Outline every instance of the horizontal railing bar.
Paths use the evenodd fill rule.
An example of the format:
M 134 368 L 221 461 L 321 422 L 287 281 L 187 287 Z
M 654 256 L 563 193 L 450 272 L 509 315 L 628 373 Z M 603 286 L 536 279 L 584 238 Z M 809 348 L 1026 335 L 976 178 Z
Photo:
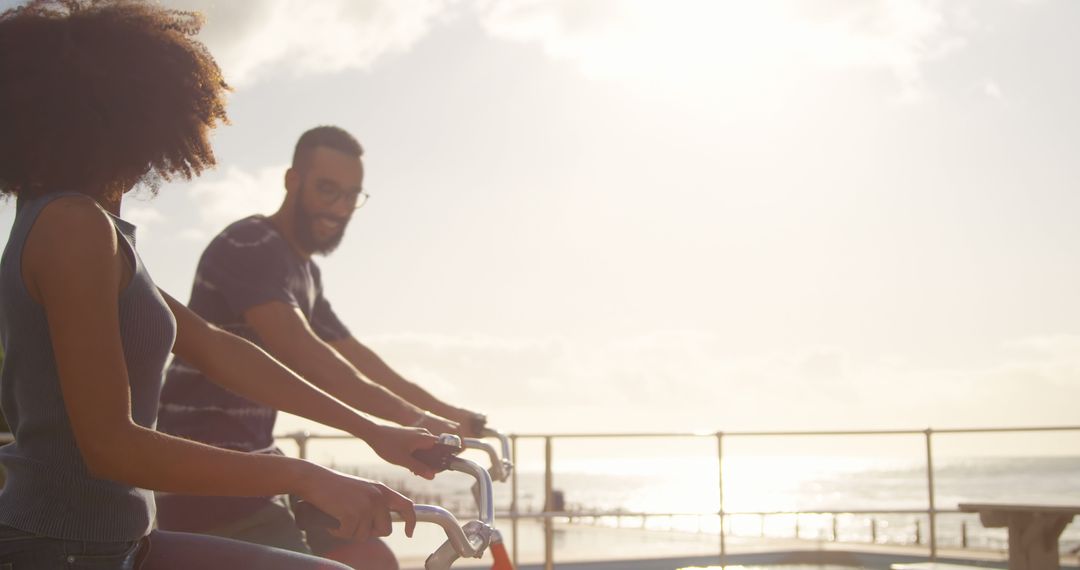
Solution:
M 719 512 L 641 512 L 619 511 L 556 511 L 514 514 L 505 511 L 496 514 L 496 518 L 539 519 L 557 517 L 625 517 L 630 518 L 651 517 L 711 517 L 718 516 Z M 752 511 L 724 512 L 724 517 L 740 516 L 838 515 L 842 514 L 863 515 L 879 514 L 890 515 L 925 515 L 929 513 L 924 509 L 871 510 L 859 509 L 827 510 L 816 509 L 804 511 Z M 957 509 L 935 510 L 939 514 L 969 514 Z
M 1014 432 L 1018 433 L 1027 432 L 1075 431 L 1080 430 L 1080 426 L 1038 426 L 1036 427 L 1012 428 L 967 428 L 933 429 L 933 434 L 954 434 L 977 433 L 1003 433 Z
M 512 434 L 519 439 L 540 439 L 549 437 L 567 439 L 662 438 L 712 438 L 721 433 L 725 437 L 784 437 L 807 436 L 850 436 L 873 435 L 924 435 L 928 430 L 936 434 L 1018 433 L 1033 432 L 1047 432 L 1080 431 L 1080 426 L 1036 426 L 1030 427 L 947 428 L 937 429 L 855 430 L 779 431 L 735 431 L 713 432 L 640 432 L 610 433 Z M 357 438 L 348 434 L 323 434 L 298 431 L 275 435 L 275 439 L 314 439 L 351 440 Z M 8 432 L 0 432 L 0 443 L 13 441 L 13 435 Z
M 539 439 L 549 437 L 556 439 L 607 439 L 630 438 L 715 438 L 718 434 L 726 437 L 795 436 L 810 435 L 814 436 L 835 435 L 909 435 L 924 434 L 926 430 L 882 430 L 880 431 L 824 431 L 790 432 L 746 432 L 680 433 L 631 433 L 627 434 L 615 433 L 571 433 L 549 434 L 513 434 L 519 439 Z
M 1051 432 L 1080 431 L 1080 426 L 1035 426 L 1029 427 L 946 428 L 878 430 L 826 430 L 804 431 L 734 431 L 712 432 L 652 432 L 540 434 L 536 433 L 512 434 L 516 439 L 542 439 L 546 438 L 569 439 L 622 439 L 645 438 L 713 438 L 720 433 L 725 437 L 788 437 L 811 436 L 840 436 L 923 435 L 929 431 L 935 434 L 1019 433 L 1032 432 Z M 274 437 L 278 438 L 332 439 L 339 440 L 356 439 L 348 434 L 321 434 L 302 432 L 283 433 Z
M 701 432 L 645 432 L 607 433 L 513 434 L 511 436 L 520 439 L 542 439 L 547 437 L 565 439 L 610 439 L 633 438 L 713 438 L 720 433 L 725 437 L 785 437 L 808 436 L 851 436 L 874 435 L 921 435 L 929 431 L 935 434 L 1021 433 L 1030 432 L 1051 432 L 1080 431 L 1080 426 L 1038 426 L 1034 427 L 949 428 L 937 429 L 855 430 L 783 431 L 733 431 L 705 433 Z M 299 431 L 275 435 L 275 439 L 293 439 L 352 440 L 357 438 L 348 434 L 324 434 Z M 0 432 L 0 443 L 13 441 L 13 435 L 8 432 Z
M 826 430 L 804 431 L 727 431 L 708 433 L 699 432 L 693 433 L 680 432 L 664 433 L 598 433 L 534 434 L 514 434 L 518 439 L 535 439 L 548 437 L 569 439 L 598 438 L 623 438 L 646 437 L 650 438 L 663 437 L 714 437 L 721 433 L 725 438 L 732 437 L 784 437 L 807 436 L 851 436 L 874 435 L 923 435 L 928 431 L 939 434 L 987 433 L 1069 431 L 1080 431 L 1080 426 L 1039 426 L 1034 427 L 968 428 L 953 428 L 937 429 L 933 428 L 882 430 Z

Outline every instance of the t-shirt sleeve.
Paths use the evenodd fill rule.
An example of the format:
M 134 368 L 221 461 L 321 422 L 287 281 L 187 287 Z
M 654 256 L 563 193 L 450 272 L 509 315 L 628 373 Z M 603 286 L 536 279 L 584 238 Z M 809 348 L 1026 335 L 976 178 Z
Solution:
M 329 303 L 321 293 L 317 297 L 313 309 L 311 323 L 313 329 L 318 336 L 325 342 L 331 342 L 350 337 L 350 332 L 333 311 Z
M 261 239 L 257 236 L 232 237 L 223 234 L 209 246 L 200 263 L 198 279 L 201 285 L 208 287 L 219 293 L 232 311 L 239 316 L 252 307 L 275 301 L 286 303 L 297 307 L 301 306 L 290 285 L 290 280 L 295 279 L 294 268 L 290 265 L 287 251 L 281 251 L 280 244 L 268 237 Z

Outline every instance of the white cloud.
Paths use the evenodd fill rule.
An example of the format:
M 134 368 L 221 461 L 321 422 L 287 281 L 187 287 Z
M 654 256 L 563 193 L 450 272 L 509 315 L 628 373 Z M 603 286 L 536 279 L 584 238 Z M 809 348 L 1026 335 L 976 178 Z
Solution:
M 574 61 L 585 73 L 595 77 L 639 80 L 638 85 L 676 82 L 676 88 L 707 82 L 720 83 L 723 89 L 752 89 L 779 81 L 795 80 L 807 72 L 808 67 L 875 68 L 890 69 L 900 87 L 899 99 L 916 101 L 927 95 L 922 66 L 963 46 L 973 25 L 962 5 L 947 5 L 937 0 L 837 0 L 809 3 L 786 0 L 756 0 L 752 2 L 716 2 L 712 0 L 682 0 L 661 3 L 648 0 L 506 0 L 477 2 L 485 30 L 497 37 L 524 42 L 538 42 L 551 57 Z
M 170 6 L 203 12 L 208 19 L 200 38 L 212 51 L 225 72 L 226 80 L 235 86 L 247 85 L 269 75 L 286 73 L 293 76 L 368 68 L 381 56 L 405 51 L 427 33 L 436 17 L 444 11 L 451 0 L 321 0 L 314 2 L 304 0 L 170 0 Z
M 890 69 L 896 78 L 901 100 L 920 100 L 927 95 L 923 67 L 965 45 L 967 35 L 980 27 L 970 14 L 970 1 L 916 0 L 760 0 L 737 2 L 706 0 L 472 0 L 318 0 L 166 0 L 171 7 L 204 12 L 208 20 L 200 37 L 212 50 L 233 86 L 245 86 L 272 74 L 296 76 L 369 68 L 383 55 L 407 52 L 441 20 L 464 14 L 477 18 L 491 35 L 513 41 L 539 43 L 550 56 L 575 62 L 584 73 L 594 77 L 639 79 L 641 84 L 685 83 L 713 79 L 726 79 L 728 89 L 802 75 L 807 65 Z
M 154 208 L 147 206 L 134 205 L 126 208 L 123 213 L 125 219 L 136 225 L 147 224 L 160 221 L 164 218 L 162 214 Z
M 137 226 L 139 238 L 144 238 L 148 233 L 152 232 L 152 227 L 165 219 L 161 212 L 149 205 L 138 205 L 138 203 L 132 204 L 129 202 L 128 206 L 124 208 L 122 215 L 124 219 Z
M 1071 388 L 1077 386 L 1080 378 L 1080 336 L 1070 335 L 1048 335 L 1048 336 L 1028 338 L 1005 344 L 1005 348 L 1015 355 L 1005 367 L 998 371 L 998 375 L 1010 375 L 1017 378 L 1034 379 L 1037 383 L 1055 387 Z
M 728 90 L 750 90 L 798 80 L 810 67 L 877 68 L 890 70 L 898 82 L 900 100 L 921 100 L 927 93 L 922 67 L 963 46 L 969 33 L 978 27 L 969 14 L 966 2 L 947 4 L 939 0 L 825 0 L 811 4 L 794 0 L 757 0 L 750 2 L 619 0 L 439 0 L 251 0 L 224 2 L 213 0 L 169 0 L 171 7 L 203 11 L 208 19 L 200 38 L 211 48 L 233 86 L 246 86 L 272 74 L 294 76 L 370 68 L 383 55 L 407 52 L 441 20 L 463 15 L 477 18 L 492 36 L 513 41 L 539 43 L 549 56 L 572 61 L 591 77 L 635 80 L 638 87 L 681 89 L 708 81 Z
M 948 369 L 922 367 L 890 359 L 857 359 L 839 347 L 811 347 L 800 351 L 749 356 L 728 353 L 717 335 L 695 331 L 672 331 L 607 340 L 590 344 L 555 338 L 511 339 L 410 334 L 363 338 L 405 375 L 453 403 L 488 413 L 495 424 L 516 431 L 664 431 L 765 429 L 845 429 L 1067 424 L 1074 414 L 1071 404 L 1080 398 L 1080 337 L 1064 336 L 1020 340 L 1005 347 L 998 361 Z
M 227 168 L 222 177 L 216 177 L 212 180 L 200 180 L 191 184 L 189 191 L 193 202 L 198 207 L 203 229 L 216 232 L 233 221 L 257 213 L 270 214 L 276 211 L 284 197 L 284 174 L 288 166 L 283 164 L 260 169 L 253 173 L 234 167 Z M 192 236 L 199 229 L 192 229 L 187 235 Z

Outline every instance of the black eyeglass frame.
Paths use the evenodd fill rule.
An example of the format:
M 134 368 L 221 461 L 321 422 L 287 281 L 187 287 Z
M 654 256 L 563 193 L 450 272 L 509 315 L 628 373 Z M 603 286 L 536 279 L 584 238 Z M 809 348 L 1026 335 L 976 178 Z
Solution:
M 352 210 L 356 210 L 364 206 L 370 198 L 370 194 L 363 189 L 352 191 L 341 188 L 332 182 L 323 180 L 313 186 L 315 196 L 323 206 L 330 207 L 334 205 L 340 200 L 345 199 L 347 204 L 352 202 Z

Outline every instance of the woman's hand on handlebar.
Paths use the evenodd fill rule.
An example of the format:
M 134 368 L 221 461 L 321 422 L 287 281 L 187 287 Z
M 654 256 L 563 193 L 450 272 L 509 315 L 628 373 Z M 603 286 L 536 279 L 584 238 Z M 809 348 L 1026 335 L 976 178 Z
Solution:
M 419 476 L 430 480 L 434 478 L 435 472 L 431 467 L 426 465 L 413 456 L 414 451 L 431 448 L 438 442 L 438 438 L 423 428 L 411 427 L 400 427 L 381 425 L 376 430 L 366 441 L 379 456 L 389 462 L 404 467 Z
M 313 473 L 301 481 L 297 494 L 339 522 L 339 526 L 328 530 L 332 536 L 356 542 L 364 542 L 373 537 L 383 537 L 392 533 L 391 512 L 397 512 L 405 523 L 405 535 L 411 538 L 417 521 L 412 501 L 381 483 L 339 473 L 322 467 L 315 466 Z

